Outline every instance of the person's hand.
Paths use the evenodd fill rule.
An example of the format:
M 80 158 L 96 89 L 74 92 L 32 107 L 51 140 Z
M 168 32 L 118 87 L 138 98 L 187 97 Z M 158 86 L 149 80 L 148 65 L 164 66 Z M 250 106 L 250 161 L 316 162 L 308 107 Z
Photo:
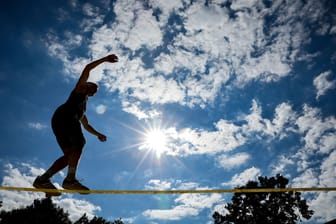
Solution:
M 110 54 L 112 55 L 108 55 L 106 58 L 107 61 L 113 63 L 118 62 L 118 57 L 114 54 Z
M 107 138 L 105 135 L 101 134 L 100 134 L 97 136 L 100 141 L 104 142 L 108 139 Z

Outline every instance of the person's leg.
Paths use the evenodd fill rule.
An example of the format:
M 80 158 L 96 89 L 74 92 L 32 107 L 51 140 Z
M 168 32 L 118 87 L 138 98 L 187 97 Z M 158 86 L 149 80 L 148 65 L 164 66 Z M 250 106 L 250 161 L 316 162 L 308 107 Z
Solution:
M 66 156 L 61 156 L 63 157 L 58 158 L 50 167 L 45 173 L 40 176 L 43 179 L 49 179 L 53 176 L 58 172 L 64 169 L 68 164 L 68 160 Z
M 64 156 L 62 156 L 54 162 L 50 168 L 43 174 L 40 176 L 39 176 L 34 180 L 33 185 L 35 188 L 46 189 L 58 189 L 51 183 L 50 178 L 55 174 L 66 167 L 68 163 L 67 158 Z M 62 194 L 59 192 L 50 192 L 46 193 L 47 198 L 48 197 L 53 196 L 59 196 Z
M 63 169 L 68 165 L 68 161 L 66 156 L 62 156 L 56 160 L 45 173 L 40 176 L 39 176 L 34 180 L 33 185 L 35 188 L 50 189 L 57 189 L 52 183 L 50 179 L 54 175 L 58 172 Z M 64 139 L 59 136 L 55 134 L 56 136 L 57 141 L 61 147 L 62 143 L 63 145 Z M 56 193 L 54 194 L 48 194 L 51 195 L 56 195 L 54 196 L 60 195 L 60 193 Z
M 83 185 L 76 179 L 76 173 L 77 169 L 81 156 L 83 148 L 85 144 L 85 139 L 81 131 L 81 129 L 77 134 L 72 136 L 73 146 L 71 147 L 66 147 L 62 148 L 62 149 L 64 153 L 67 158 L 68 164 L 68 172 L 66 177 L 63 182 L 62 187 L 66 189 L 73 190 L 88 190 L 90 189 Z
M 67 120 L 62 118 L 56 119 L 57 115 L 55 119 L 55 116 L 52 121 L 52 127 L 58 143 L 64 154 L 64 156 L 57 160 L 53 165 L 46 173 L 46 177 L 51 174 L 52 175 L 64 168 L 68 165 L 68 170 L 67 179 L 75 179 L 77 167 L 81 156 L 82 150 L 85 144 L 85 139 L 81 130 L 81 126 L 79 121 L 73 120 Z
M 76 175 L 77 169 L 82 152 L 82 150 L 75 149 L 71 148 L 64 148 L 63 150 L 65 154 L 65 156 L 68 166 L 68 172 L 66 178 L 66 179 L 71 180 L 76 179 Z
M 77 166 L 78 166 L 82 151 L 80 150 L 73 150 L 72 148 L 72 151 L 68 153 L 66 153 L 66 155 L 68 159 L 68 172 L 66 177 L 63 182 L 62 186 L 64 189 L 75 190 L 83 190 L 87 191 L 90 189 L 80 183 L 76 178 L 76 176 Z M 87 193 L 83 193 L 81 194 L 85 194 Z
M 52 184 L 50 179 L 58 172 L 68 166 L 68 158 L 64 153 L 64 155 L 60 157 L 50 166 L 46 172 L 36 178 L 33 183 L 33 186 L 37 188 L 56 189 L 56 187 Z M 69 136 L 67 127 L 59 124 L 63 124 L 60 122 L 55 122 L 55 120 L 53 116 L 52 124 L 52 128 L 56 138 L 57 142 L 62 150 L 64 146 L 71 145 L 71 139 L 67 136 Z

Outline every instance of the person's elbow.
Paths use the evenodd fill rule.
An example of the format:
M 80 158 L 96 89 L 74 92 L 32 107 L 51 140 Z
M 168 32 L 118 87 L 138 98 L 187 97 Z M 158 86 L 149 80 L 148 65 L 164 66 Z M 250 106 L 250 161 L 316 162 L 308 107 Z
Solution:
M 90 63 L 85 66 L 83 71 L 89 72 L 95 67 L 93 63 Z

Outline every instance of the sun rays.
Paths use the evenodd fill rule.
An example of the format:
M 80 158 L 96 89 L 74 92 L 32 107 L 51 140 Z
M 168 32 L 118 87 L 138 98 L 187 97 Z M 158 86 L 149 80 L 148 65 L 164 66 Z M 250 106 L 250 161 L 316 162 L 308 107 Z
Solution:
M 148 130 L 145 134 L 145 136 L 143 144 L 142 143 L 141 148 L 146 148 L 156 153 L 157 158 L 160 158 L 162 153 L 166 151 L 167 151 L 167 144 L 168 138 L 164 130 L 163 129 L 155 128 L 157 129 Z
M 174 141 L 174 138 L 172 138 L 172 130 L 175 130 L 175 128 L 167 128 L 167 125 L 162 123 L 161 121 L 153 121 L 140 124 L 141 123 L 135 124 L 131 124 L 133 125 L 123 123 L 115 120 L 118 124 L 131 131 L 131 136 L 136 137 L 131 139 L 130 140 L 130 144 L 116 150 L 117 151 L 121 151 L 137 149 L 146 153 L 143 154 L 147 157 L 151 155 L 159 160 L 163 154 L 168 154 L 171 150 L 170 145 L 171 147 Z

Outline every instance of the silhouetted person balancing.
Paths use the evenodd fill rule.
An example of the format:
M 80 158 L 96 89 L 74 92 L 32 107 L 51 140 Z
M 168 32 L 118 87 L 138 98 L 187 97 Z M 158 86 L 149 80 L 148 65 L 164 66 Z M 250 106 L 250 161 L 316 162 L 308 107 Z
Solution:
M 95 94 L 98 89 L 98 85 L 91 82 L 87 82 L 91 70 L 102 63 L 107 62 L 114 63 L 118 61 L 118 57 L 112 54 L 87 64 L 84 69 L 74 89 L 65 103 L 58 107 L 52 117 L 52 129 L 56 137 L 58 143 L 64 154 L 64 155 L 57 159 L 45 173 L 35 179 L 33 185 L 35 188 L 46 189 L 58 189 L 51 183 L 50 179 L 58 172 L 68 166 L 68 172 L 66 177 L 63 182 L 62 186 L 64 189 L 77 190 L 90 190 L 86 186 L 82 185 L 76 178 L 77 167 L 81 156 L 83 148 L 86 142 L 82 132 L 81 125 L 90 133 L 96 136 L 102 142 L 106 141 L 106 136 L 94 129 L 89 123 L 85 114 L 87 99 Z M 47 196 L 58 196 L 62 193 L 54 192 L 56 193 L 47 193 Z

